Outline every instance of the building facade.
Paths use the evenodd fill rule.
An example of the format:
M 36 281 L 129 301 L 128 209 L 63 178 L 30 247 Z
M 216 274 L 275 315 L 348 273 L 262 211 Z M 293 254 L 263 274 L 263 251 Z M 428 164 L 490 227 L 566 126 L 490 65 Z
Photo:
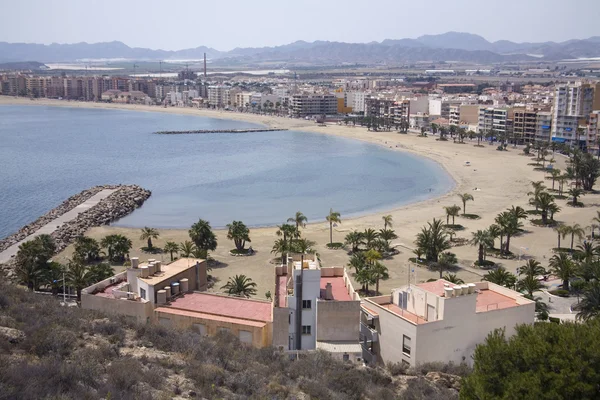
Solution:
M 335 95 L 328 94 L 322 95 L 315 95 L 297 94 L 290 97 L 290 114 L 295 117 L 300 117 L 324 115 L 335 115 L 337 112 L 337 99 Z
M 465 285 L 456 285 L 441 279 L 436 281 L 407 286 L 393 290 L 391 295 L 365 298 L 362 305 L 361 328 L 361 338 L 364 360 L 369 363 L 385 364 L 390 363 L 403 363 L 414 367 L 427 362 L 462 363 L 472 364 L 472 356 L 477 344 L 483 343 L 488 334 L 497 328 L 504 328 L 508 338 L 515 333 L 515 327 L 520 324 L 533 324 L 535 317 L 535 302 L 527 299 L 517 292 L 489 282 L 481 282 Z
M 584 83 L 580 82 L 557 85 L 555 88 L 551 131 L 552 137 L 552 141 L 566 144 L 571 146 L 584 147 L 588 141 L 585 130 L 578 129 L 587 124 L 587 119 L 592 111 L 600 109 L 600 84 L 594 84 Z

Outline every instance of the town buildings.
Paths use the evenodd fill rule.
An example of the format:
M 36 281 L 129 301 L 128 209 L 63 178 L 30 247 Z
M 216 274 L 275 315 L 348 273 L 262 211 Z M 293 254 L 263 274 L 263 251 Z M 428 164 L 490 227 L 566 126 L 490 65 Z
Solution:
M 436 281 L 406 286 L 393 290 L 391 295 L 372 297 L 363 299 L 361 320 L 361 342 L 365 362 L 372 364 L 402 363 L 413 366 L 428 362 L 448 362 L 472 364 L 472 356 L 477 344 L 483 343 L 489 333 L 498 328 L 504 328 L 507 337 L 513 335 L 517 324 L 533 324 L 535 317 L 535 302 L 527 299 L 517 292 L 489 282 L 479 282 L 460 286 L 441 279 Z
M 333 115 L 337 114 L 337 107 L 338 105 L 336 96 L 331 94 L 325 94 L 321 95 L 317 94 L 295 94 L 290 97 L 290 114 L 296 117 L 327 115 Z
M 555 89 L 551 129 L 552 141 L 566 144 L 571 146 L 584 147 L 590 139 L 586 135 L 586 130 L 582 127 L 587 124 L 587 119 L 593 110 L 600 110 L 600 83 L 591 84 L 580 81 L 579 82 L 557 85 Z
M 360 298 L 353 288 L 351 281 L 343 267 L 335 267 L 321 268 L 318 259 L 313 255 L 294 255 L 288 259 L 288 264 L 275 267 L 276 292 L 275 290 L 274 314 L 276 322 L 273 344 L 287 351 L 300 351 L 322 349 L 333 353 L 343 360 L 360 360 L 362 352 L 359 342 Z
M 508 107 L 481 107 L 479 111 L 478 132 L 485 134 L 492 132 L 495 132 L 496 137 L 503 136 L 507 139 L 512 138 L 513 128 L 513 109 Z

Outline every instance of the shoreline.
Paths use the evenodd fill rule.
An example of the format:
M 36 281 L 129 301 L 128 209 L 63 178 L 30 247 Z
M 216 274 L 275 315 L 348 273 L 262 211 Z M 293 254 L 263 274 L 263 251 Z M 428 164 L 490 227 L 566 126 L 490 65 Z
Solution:
M 486 229 L 493 223 L 497 214 L 514 205 L 530 209 L 528 193 L 531 189 L 531 182 L 543 180 L 547 186 L 551 184 L 543 172 L 533 170 L 530 158 L 520 154 L 522 150 L 509 147 L 508 151 L 500 152 L 484 142 L 482 147 L 475 147 L 477 140 L 456 144 L 451 141 L 438 142 L 435 136 L 421 137 L 414 133 L 404 134 L 393 132 L 372 132 L 362 127 L 348 127 L 341 125 L 317 126 L 314 122 L 287 118 L 223 111 L 93 103 L 7 98 L 0 95 L 0 105 L 31 105 L 113 109 L 152 112 L 163 112 L 242 121 L 308 132 L 318 133 L 353 139 L 385 147 L 393 151 L 403 151 L 432 160 L 442 167 L 454 182 L 454 186 L 446 193 L 429 199 L 410 203 L 384 211 L 370 211 L 365 215 L 349 218 L 341 215 L 342 223 L 333 229 L 333 241 L 342 241 L 349 231 L 383 228 L 382 215 L 393 215 L 393 228 L 398 236 L 392 243 L 401 253 L 383 261 L 389 271 L 389 279 L 380 283 L 381 294 L 410 282 L 417 282 L 440 277 L 438 272 L 424 268 L 412 268 L 407 259 L 413 256 L 412 249 L 416 234 L 435 217 L 445 221 L 446 215 L 443 207 L 454 205 L 463 206 L 457 194 L 470 192 L 476 199 L 467 203 L 466 213 L 477 214 L 482 218 L 475 220 L 457 217 L 455 223 L 464 225 L 465 229 L 456 233 L 458 238 L 471 239 L 471 232 Z M 273 290 L 272 249 L 276 237 L 276 226 L 251 228 L 251 245 L 256 252 L 252 257 L 231 257 L 228 252 L 233 246 L 224 229 L 214 229 L 218 242 L 217 250 L 211 253 L 212 257 L 221 262 L 221 266 L 214 268 L 211 274 L 222 283 L 214 286 L 219 287 L 235 274 L 246 274 L 258 284 L 258 294 Z M 511 239 L 511 248 L 514 253 L 523 255 L 525 259 L 533 257 L 547 266 L 557 239 L 553 229 L 534 226 L 528 219 L 524 223 L 524 233 Z M 326 245 L 329 241 L 329 223 L 322 221 L 310 221 L 302 231 L 302 236 L 318 243 L 313 247 L 321 256 L 324 266 L 347 266 L 349 257 L 346 251 L 328 249 Z M 566 224 L 578 223 L 587 227 L 595 214 L 594 204 L 600 203 L 600 194 L 590 193 L 581 199 L 586 206 L 582 208 L 567 207 L 566 200 L 556 200 L 561 209 L 556 220 Z M 451 248 L 459 260 L 458 269 L 450 271 L 466 282 L 478 282 L 486 271 L 471 268 L 477 257 L 477 248 L 467 244 Z M 116 233 L 128 236 L 134 242 L 131 255 L 144 259 L 151 256 L 139 250 L 146 244 L 139 240 L 139 228 L 126 228 L 114 226 L 103 226 L 89 229 L 85 235 L 98 239 Z M 182 242 L 189 239 L 188 229 L 161 229 L 157 245 L 161 246 L 167 241 Z M 512 261 L 490 257 L 494 261 L 513 273 L 525 262 L 516 258 Z M 56 257 L 64 262 L 72 253 L 72 245 Z M 556 156 L 556 167 L 564 170 L 566 159 Z M 163 261 L 168 262 L 170 256 L 162 253 Z M 290 210 L 290 216 L 298 210 Z M 328 208 L 322 214 L 324 219 Z
M 364 137 L 354 137 L 334 132 L 329 132 L 324 129 L 334 125 L 318 126 L 312 121 L 275 116 L 261 115 L 228 111 L 189 108 L 134 105 L 130 104 L 102 103 L 46 99 L 40 99 L 30 100 L 29 98 L 0 96 L 0 105 L 65 107 L 64 108 L 106 109 L 126 111 L 170 113 L 180 115 L 194 115 L 200 117 L 239 121 L 264 125 L 267 129 L 277 131 L 299 130 L 313 133 L 329 135 L 355 140 L 379 146 L 391 151 L 406 152 L 432 161 L 441 168 L 451 180 L 451 187 L 443 193 L 421 200 L 409 201 L 405 204 L 397 203 L 375 209 L 370 209 L 352 213 L 345 221 L 349 222 L 373 215 L 382 215 L 402 211 L 409 207 L 416 206 L 422 203 L 426 203 L 462 192 L 456 191 L 460 184 L 460 178 L 446 165 L 428 154 L 407 147 L 401 144 L 394 147 L 387 145 L 387 141 L 383 142 Z M 249 227 L 255 229 L 267 229 L 276 227 L 276 224 L 263 224 Z M 383 133 L 407 136 L 415 136 L 410 134 L 399 134 L 395 132 L 367 132 L 377 134 Z M 312 222 L 307 222 L 306 226 L 326 223 L 324 219 Z M 343 127 L 347 129 L 366 131 L 364 127 Z M 142 227 L 122 226 L 114 226 L 119 228 L 138 229 Z M 180 230 L 189 228 L 159 228 L 163 230 Z M 219 227 L 214 230 L 225 230 L 225 227 Z M 284 125 L 289 124 L 290 126 L 284 127 L 276 122 Z

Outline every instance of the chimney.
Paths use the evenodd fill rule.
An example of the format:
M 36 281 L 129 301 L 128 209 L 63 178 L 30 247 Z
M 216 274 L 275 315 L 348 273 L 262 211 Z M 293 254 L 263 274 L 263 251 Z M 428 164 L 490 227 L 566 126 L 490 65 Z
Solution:
M 161 272 L 162 262 L 160 261 L 156 261 L 155 264 L 155 273 L 157 273 Z
M 139 258 L 137 257 L 131 257 L 130 259 L 131 263 L 131 267 L 134 268 L 138 268 L 139 266 Z
M 180 280 L 180 285 L 181 293 L 187 293 L 189 289 L 189 280 L 186 278 L 184 278 Z
M 325 299 L 328 300 L 333 300 L 332 285 L 330 282 L 327 282 L 325 290 Z
M 149 274 L 148 266 L 142 266 L 140 267 L 141 271 L 141 277 L 144 278 L 148 278 Z
M 157 293 L 157 303 L 163 305 L 161 304 L 166 304 L 167 299 L 166 292 L 165 290 L 158 290 Z
M 168 301 L 171 297 L 171 288 L 170 286 L 166 286 L 164 289 L 164 290 L 166 294 L 166 298 Z

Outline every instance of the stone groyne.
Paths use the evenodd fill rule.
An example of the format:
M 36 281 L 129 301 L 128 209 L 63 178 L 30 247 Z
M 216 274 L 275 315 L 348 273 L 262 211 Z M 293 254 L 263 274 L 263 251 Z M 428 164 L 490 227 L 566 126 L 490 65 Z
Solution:
M 99 192 L 106 189 L 117 189 L 116 191 L 89 209 L 81 213 L 74 219 L 59 226 L 51 235 L 55 239 L 57 253 L 61 251 L 74 241 L 76 237 L 83 235 L 89 228 L 108 224 L 129 214 L 144 203 L 151 195 L 150 191 L 135 185 L 105 185 L 90 188 L 70 197 L 60 205 L 36 220 L 22 228 L 17 232 L 0 241 L 0 251 L 4 250 L 34 233 L 40 228 L 86 201 Z M 12 268 L 13 260 L 3 264 L 4 268 Z
M 288 129 L 280 128 L 249 128 L 247 129 L 234 129 L 212 130 L 198 130 L 176 131 L 161 131 L 153 132 L 156 134 L 196 134 L 219 133 L 237 133 L 260 132 L 285 131 Z

